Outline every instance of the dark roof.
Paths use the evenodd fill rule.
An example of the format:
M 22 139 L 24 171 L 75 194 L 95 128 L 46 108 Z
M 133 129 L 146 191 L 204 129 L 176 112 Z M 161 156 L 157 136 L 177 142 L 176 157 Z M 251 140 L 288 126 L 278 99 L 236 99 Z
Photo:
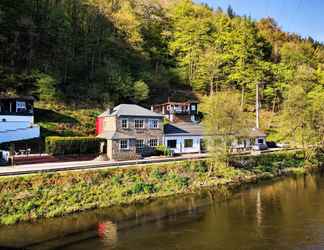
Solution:
M 138 105 L 132 104 L 121 104 L 117 106 L 113 108 L 113 109 L 111 112 L 108 110 L 101 114 L 100 117 L 109 116 L 127 116 L 144 117 L 148 117 L 163 118 L 164 116 L 162 115 L 145 108 L 142 107 Z
M 183 123 L 170 124 L 166 124 L 164 127 L 164 133 L 167 135 L 179 135 L 177 136 L 186 135 L 191 135 L 202 136 L 204 133 L 203 128 L 200 124 L 196 123 L 188 122 L 181 122 Z
M 174 136 L 192 135 L 201 136 L 205 134 L 206 135 L 203 128 L 201 124 L 189 122 L 181 122 L 183 123 L 170 124 L 166 124 L 164 127 L 164 131 L 165 135 L 176 135 Z M 257 137 L 266 137 L 266 133 L 262 130 L 258 128 L 249 128 L 241 130 L 238 134 L 237 132 L 238 137 L 256 138 Z
M 198 101 L 194 101 L 194 100 L 192 101 L 186 101 L 182 102 L 170 101 L 158 104 L 152 105 L 155 107 L 167 105 L 169 104 L 180 105 L 196 104 L 200 103 Z
M 0 100 L 22 100 L 31 101 L 35 101 L 36 99 L 32 96 L 10 96 L 0 95 Z

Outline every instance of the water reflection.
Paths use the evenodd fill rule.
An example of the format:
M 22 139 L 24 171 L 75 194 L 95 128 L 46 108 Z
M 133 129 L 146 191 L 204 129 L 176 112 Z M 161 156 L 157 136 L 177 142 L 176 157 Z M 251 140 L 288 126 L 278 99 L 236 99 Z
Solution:
M 111 222 L 112 221 L 106 221 L 108 222 L 98 223 L 98 236 L 105 246 L 112 248 L 115 246 L 118 240 L 117 226 L 116 224 Z
M 178 249 L 182 250 L 249 249 L 324 249 L 324 178 L 320 176 L 310 176 L 296 179 L 293 178 L 244 190 L 234 195 L 233 199 L 223 201 L 213 192 L 205 192 L 196 196 L 188 196 L 180 198 L 164 199 L 147 204 L 121 208 L 114 208 L 99 210 L 61 218 L 41 221 L 34 224 L 24 224 L 0 228 L 0 245 L 16 247 L 25 247 L 31 250 L 43 249 L 81 250 L 85 249 L 98 250 L 121 250 L 136 249 L 147 250 L 151 249 L 158 250 Z

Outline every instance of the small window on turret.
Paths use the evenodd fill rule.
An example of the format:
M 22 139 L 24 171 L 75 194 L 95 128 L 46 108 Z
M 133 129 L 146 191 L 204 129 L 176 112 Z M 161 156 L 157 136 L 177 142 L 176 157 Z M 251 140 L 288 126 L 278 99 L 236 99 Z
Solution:
M 26 102 L 24 101 L 16 101 L 16 111 L 17 113 L 21 112 L 25 112 L 27 111 Z

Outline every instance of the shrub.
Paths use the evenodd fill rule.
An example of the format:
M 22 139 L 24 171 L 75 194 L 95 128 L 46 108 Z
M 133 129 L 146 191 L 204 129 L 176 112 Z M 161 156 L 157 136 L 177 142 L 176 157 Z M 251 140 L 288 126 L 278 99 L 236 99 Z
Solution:
M 131 190 L 131 194 L 136 194 L 143 193 L 148 194 L 153 193 L 157 191 L 157 189 L 154 184 L 141 182 L 136 182 L 138 183 L 135 183 Z
M 162 144 L 160 145 L 158 145 L 155 150 L 157 155 L 171 156 L 172 154 L 171 150 L 164 145 Z
M 199 173 L 206 173 L 208 170 L 208 166 L 206 162 L 204 161 L 196 161 L 198 162 L 193 162 L 192 167 L 193 165 L 193 171 Z
M 189 184 L 190 178 L 186 176 L 181 176 L 174 174 L 173 173 L 170 177 L 171 180 L 176 184 L 178 188 L 185 188 L 189 186 Z
M 155 168 L 151 173 L 151 177 L 156 179 L 158 180 L 162 180 L 165 174 L 165 173 L 160 170 L 161 169 Z
M 47 137 L 45 141 L 46 151 L 49 154 L 56 155 L 60 155 L 85 154 L 95 154 L 100 152 L 100 144 L 103 140 L 98 138 L 92 137 L 56 137 L 52 136 L 54 137 Z

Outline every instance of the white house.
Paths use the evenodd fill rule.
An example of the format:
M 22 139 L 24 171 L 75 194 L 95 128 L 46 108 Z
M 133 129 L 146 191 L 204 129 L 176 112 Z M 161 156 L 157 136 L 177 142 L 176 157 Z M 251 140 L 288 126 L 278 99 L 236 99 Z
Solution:
M 201 152 L 205 150 L 204 146 L 203 135 L 203 129 L 201 125 L 196 123 L 188 122 L 182 122 L 180 123 L 170 124 L 166 124 L 164 128 L 164 134 L 163 143 L 170 149 L 175 153 L 179 154 L 186 153 L 197 153 Z
M 209 135 L 204 135 L 203 129 L 201 125 L 197 123 L 188 122 L 179 123 L 169 124 L 165 125 L 164 130 L 164 134 L 163 143 L 176 154 L 191 153 L 197 153 L 201 152 L 206 151 L 204 140 Z M 232 147 L 233 151 L 245 151 L 254 149 L 255 150 L 262 150 L 267 148 L 266 139 L 266 135 L 261 129 L 255 128 L 248 128 L 241 131 L 236 135 L 236 140 L 233 142 Z
M 267 148 L 266 140 L 266 136 L 267 136 L 265 132 L 258 128 L 251 128 L 253 129 L 248 129 L 240 131 L 240 132 L 237 136 L 237 138 L 233 144 L 232 143 L 232 148 L 237 151 L 244 150 L 252 150 L 250 149 L 262 150 Z
M 34 114 L 33 109 L 34 97 L 6 97 L 0 96 L 0 143 L 12 142 L 37 138 L 40 136 L 40 127 L 34 123 Z

